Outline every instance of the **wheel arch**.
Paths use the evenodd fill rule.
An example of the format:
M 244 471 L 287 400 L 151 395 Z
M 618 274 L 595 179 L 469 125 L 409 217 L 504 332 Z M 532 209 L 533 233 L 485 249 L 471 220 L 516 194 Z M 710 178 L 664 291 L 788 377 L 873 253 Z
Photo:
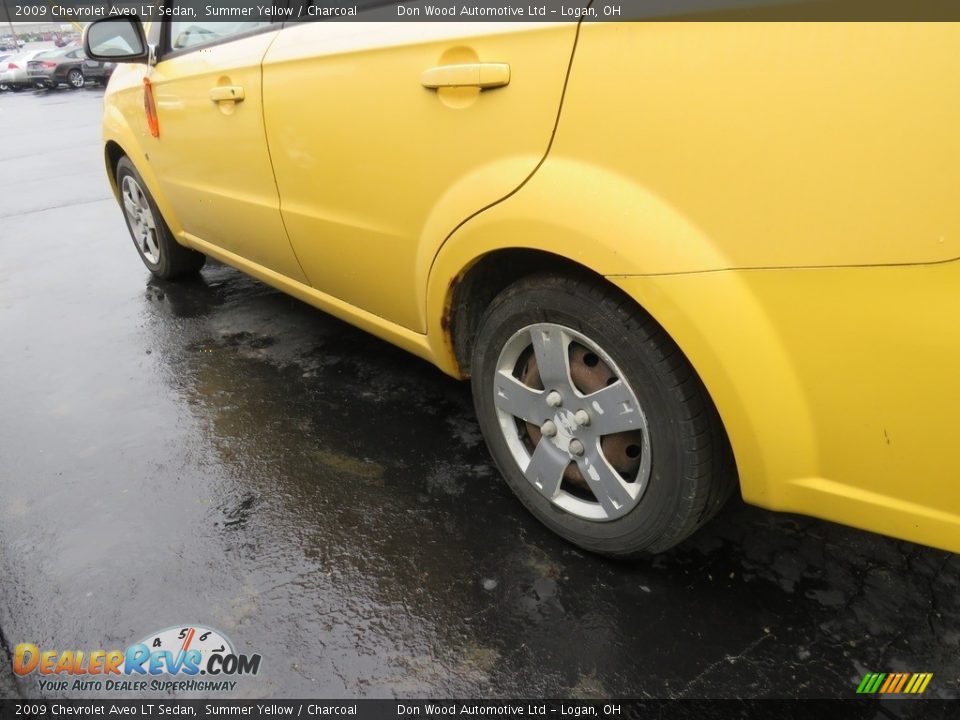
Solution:
M 819 457 L 808 394 L 769 310 L 740 271 L 731 271 L 721 250 L 712 239 L 677 210 L 625 177 L 560 161 L 545 181 L 538 173 L 520 192 L 462 224 L 441 246 L 430 269 L 427 293 L 427 334 L 435 362 L 448 373 L 460 378 L 469 376 L 469 353 L 484 309 L 499 291 L 528 274 L 546 270 L 589 276 L 612 285 L 655 320 L 680 349 L 702 381 L 721 418 L 731 444 L 743 494 L 758 505 L 772 505 L 777 481 L 794 474 L 814 473 Z M 783 453 L 783 428 L 770 427 L 773 420 L 794 428 L 787 441 L 792 452 Z M 779 411 L 772 406 L 770 398 L 776 398 Z
M 551 272 L 592 279 L 614 288 L 627 300 L 651 316 L 677 346 L 701 380 L 709 398 L 718 413 L 730 447 L 741 493 L 748 502 L 772 508 L 781 505 L 779 482 L 791 477 L 815 474 L 820 454 L 809 401 L 791 358 L 778 335 L 774 322 L 736 273 L 706 273 L 713 288 L 721 288 L 721 297 L 711 297 L 714 291 L 685 280 L 678 288 L 658 277 L 646 278 L 639 276 L 604 277 L 592 269 L 557 255 L 527 248 L 505 248 L 483 254 L 458 272 L 450 283 L 447 303 L 440 324 L 444 347 L 433 351 L 444 371 L 461 378 L 470 377 L 470 358 L 482 315 L 495 296 L 512 283 L 536 273 Z M 693 293 L 706 296 L 691 300 Z
M 474 341 L 484 312 L 497 295 L 513 283 L 531 275 L 548 272 L 576 277 L 588 277 L 602 282 L 603 278 L 587 268 L 557 254 L 526 248 L 502 248 L 477 258 L 457 276 L 450 286 L 444 319 L 446 340 L 453 353 L 461 376 L 470 377 L 470 362 Z
M 135 96 L 138 89 L 124 88 L 117 92 L 108 92 L 103 121 L 104 157 L 108 180 L 115 197 L 119 200 L 120 195 L 116 177 L 116 164 L 123 157 L 127 157 L 137 170 L 158 207 L 163 218 L 178 243 L 182 244 L 182 229 L 173 210 L 164 193 L 149 158 L 150 143 L 156 141 L 150 137 L 144 121 L 144 127 L 138 130 L 132 127 L 128 120 L 128 114 L 132 114 L 135 106 L 142 114 L 141 101 Z
M 128 156 L 124 149 L 115 140 L 108 140 L 104 146 L 104 158 L 108 179 L 114 196 L 119 200 L 120 193 L 116 175 L 116 171 L 117 165 L 121 158 Z
M 629 177 L 576 159 L 551 156 L 517 192 L 473 215 L 451 230 L 427 257 L 424 252 L 417 265 L 426 269 L 426 331 L 438 365 L 453 376 L 463 375 L 450 331 L 455 291 L 475 265 L 494 253 L 510 252 L 516 258 L 540 257 L 552 266 L 562 264 L 568 269 L 604 277 L 707 271 L 729 266 L 711 237 L 677 209 Z M 656 317 L 653 308 L 645 309 Z

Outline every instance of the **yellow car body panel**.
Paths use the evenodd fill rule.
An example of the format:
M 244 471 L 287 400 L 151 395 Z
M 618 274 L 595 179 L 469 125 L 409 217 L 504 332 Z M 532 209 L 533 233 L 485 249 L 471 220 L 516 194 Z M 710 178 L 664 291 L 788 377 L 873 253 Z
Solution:
M 615 283 L 641 302 L 666 326 L 697 369 L 716 402 L 735 451 L 743 496 L 747 501 L 769 508 L 801 512 L 955 551 L 960 539 L 960 465 L 953 450 L 960 444 L 960 379 L 960 333 L 955 319 L 960 312 L 960 261 L 933 265 L 733 271 L 613 279 Z
M 707 385 L 731 440 L 745 500 L 764 507 L 800 512 L 960 552 L 960 424 L 955 416 L 960 403 L 960 202 L 960 53 L 960 25 L 902 23 L 583 23 L 574 48 L 574 25 L 457 34 L 437 27 L 417 40 L 413 23 L 375 30 L 345 23 L 292 27 L 258 36 L 247 70 L 262 62 L 264 135 L 277 188 L 244 223 L 254 249 L 232 245 L 216 231 L 224 209 L 250 195 L 221 186 L 222 206 L 192 207 L 194 233 L 177 216 L 185 200 L 151 164 L 156 147 L 195 123 L 237 119 L 199 102 L 186 111 L 160 104 L 161 138 L 151 138 L 142 119 L 142 78 L 149 75 L 162 88 L 180 73 L 198 73 L 195 61 L 118 70 L 108 90 L 104 136 L 131 156 L 178 239 L 429 360 L 451 375 L 462 376 L 452 349 L 449 316 L 453 288 L 477 261 L 498 250 L 531 249 L 563 257 L 607 278 L 651 313 L 680 346 Z M 428 66 L 473 59 L 512 64 L 509 85 L 473 95 L 444 97 L 417 84 Z M 206 132 L 189 147 L 194 168 L 214 173 L 219 155 Z M 386 122 L 403 123 L 410 143 L 356 140 L 384 129 Z M 327 92 L 296 92 L 309 70 Z M 291 247 L 298 266 L 278 264 L 276 250 Z M 274 208 L 289 232 L 278 239 Z M 331 42 L 324 51 L 311 42 L 320 33 Z M 381 89 L 355 81 L 383 77 Z M 212 67 L 204 82 L 220 82 Z M 384 117 L 367 117 L 380 104 Z
M 145 74 L 143 66 L 119 64 L 113 73 L 106 92 L 102 125 L 102 134 L 107 147 L 105 158 L 108 179 L 115 196 L 120 198 L 110 154 L 110 147 L 118 147 L 130 158 L 149 187 L 163 216 L 174 235 L 178 237 L 183 233 L 173 206 L 168 202 L 166 195 L 159 191 L 160 183 L 148 158 L 152 140 L 143 109 L 143 78 Z
M 712 246 L 708 253 L 661 238 L 668 248 L 643 259 L 638 272 L 685 272 L 723 268 L 757 268 L 928 263 L 960 258 L 960 205 L 957 201 L 960 158 L 960 85 L 947 79 L 960 71 L 960 25 L 953 23 L 588 23 L 583 26 L 560 124 L 550 158 L 571 158 L 620 176 L 683 216 Z M 606 189 L 587 186 L 583 198 L 586 203 Z M 623 212 L 644 213 L 644 205 Z
M 164 59 L 149 72 L 162 133 L 153 144 L 150 155 L 162 192 L 177 209 L 178 222 L 185 233 L 217 243 L 220 247 L 295 280 L 305 282 L 305 276 L 290 245 L 280 212 L 280 202 L 268 149 L 264 142 L 264 116 L 261 95 L 261 58 L 278 34 L 279 29 L 235 40 L 213 48 Z M 240 87 L 246 93 L 242 102 L 213 102 L 211 94 L 217 87 Z
M 606 276 L 642 305 L 666 328 L 699 372 L 719 409 L 735 453 L 743 498 L 762 507 L 799 512 L 955 551 L 960 550 L 960 462 L 950 450 L 960 441 L 960 379 L 960 261 L 960 88 L 945 80 L 944 69 L 960 70 L 960 26 L 932 24 L 609 23 L 583 25 L 554 144 L 544 164 L 520 192 L 465 223 L 443 246 L 435 261 L 428 290 L 428 308 L 450 299 L 448 278 L 500 247 L 532 248 L 561 255 Z M 443 338 L 443 320 L 431 314 L 430 338 Z M 453 351 L 434 342 L 438 356 Z
M 410 329 L 425 332 L 424 273 L 437 247 L 463 218 L 512 192 L 531 174 L 547 150 L 556 121 L 577 27 L 572 23 L 359 23 L 346 33 L 339 23 L 319 22 L 288 28 L 276 39 L 263 61 L 267 135 L 287 230 L 302 265 L 313 286 Z M 502 88 L 452 87 L 429 89 L 421 85 L 423 72 L 452 65 L 505 63 L 509 64 L 509 84 Z

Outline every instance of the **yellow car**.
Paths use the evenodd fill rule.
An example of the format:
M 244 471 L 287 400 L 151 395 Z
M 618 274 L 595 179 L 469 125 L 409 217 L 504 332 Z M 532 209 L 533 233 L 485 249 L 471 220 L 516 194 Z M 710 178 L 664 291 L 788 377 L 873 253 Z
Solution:
M 521 502 L 548 527 L 584 549 L 616 556 L 661 551 L 683 540 L 714 515 L 736 486 L 749 503 L 823 518 L 960 552 L 960 34 L 958 24 L 854 23 L 210 22 L 124 18 L 89 24 L 84 41 L 90 58 L 122 62 L 106 92 L 103 130 L 105 166 L 141 259 L 153 273 L 167 280 L 197 272 L 209 255 L 472 381 L 477 415 L 494 461 Z

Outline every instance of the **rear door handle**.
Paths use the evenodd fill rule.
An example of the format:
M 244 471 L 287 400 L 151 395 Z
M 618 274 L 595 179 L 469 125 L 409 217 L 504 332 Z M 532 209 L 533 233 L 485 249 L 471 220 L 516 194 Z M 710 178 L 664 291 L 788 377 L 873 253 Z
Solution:
M 510 66 L 505 63 L 470 63 L 464 64 L 443 65 L 427 69 L 421 75 L 421 84 L 426 88 L 461 87 L 493 88 L 507 85 L 510 81 Z
M 231 101 L 238 102 L 244 100 L 245 94 L 243 87 L 239 86 L 218 86 L 210 89 L 210 99 L 215 102 Z

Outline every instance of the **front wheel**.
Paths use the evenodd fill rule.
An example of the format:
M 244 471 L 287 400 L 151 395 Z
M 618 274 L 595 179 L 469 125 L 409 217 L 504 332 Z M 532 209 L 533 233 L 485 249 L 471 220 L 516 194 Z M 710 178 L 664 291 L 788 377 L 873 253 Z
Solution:
M 67 75 L 67 82 L 70 87 L 74 89 L 79 89 L 84 87 L 85 82 L 85 78 L 81 70 L 75 68 L 70 70 Z
M 478 418 L 492 456 L 514 493 L 539 520 L 563 537 L 586 550 L 621 557 L 665 550 L 686 538 L 719 510 L 733 488 L 732 457 L 720 420 L 704 386 L 676 345 L 650 316 L 617 291 L 598 282 L 567 277 L 535 276 L 515 283 L 496 298 L 483 316 L 472 359 L 472 387 Z
M 198 273 L 207 258 L 202 254 L 177 243 L 162 217 L 142 178 L 128 158 L 123 156 L 117 164 L 116 177 L 121 196 L 120 199 L 127 225 L 137 251 L 146 266 L 155 276 L 168 280 Z

